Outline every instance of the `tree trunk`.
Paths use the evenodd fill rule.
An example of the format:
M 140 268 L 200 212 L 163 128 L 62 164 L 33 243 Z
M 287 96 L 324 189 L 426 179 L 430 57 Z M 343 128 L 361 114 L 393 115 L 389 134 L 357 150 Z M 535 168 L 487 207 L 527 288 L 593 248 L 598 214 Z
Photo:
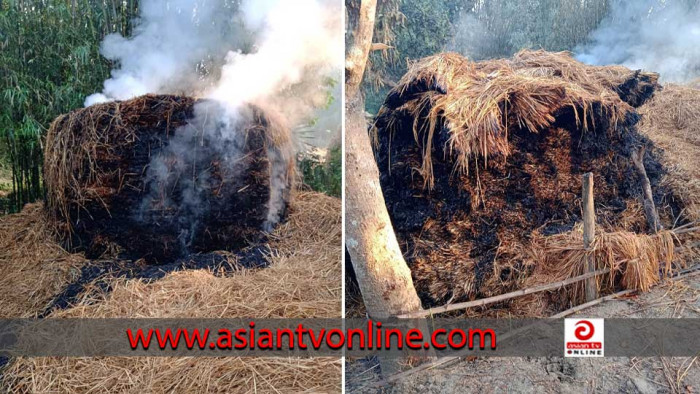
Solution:
M 392 227 L 379 182 L 379 174 L 371 146 L 364 114 L 364 102 L 359 89 L 372 41 L 376 9 L 376 0 L 361 0 L 357 21 L 353 31 L 353 42 L 346 52 L 346 91 L 345 168 L 346 243 L 368 314 L 371 318 L 382 319 L 422 309 L 412 281 L 410 270 L 404 260 Z
M 350 12 L 358 12 L 357 21 L 352 30 L 352 45 L 346 42 L 345 83 L 346 108 L 347 110 L 348 98 L 355 98 L 361 84 L 368 59 L 369 53 L 372 43 L 376 14 L 377 0 L 361 0 L 359 10 L 350 10 Z M 364 104 L 361 108 L 362 114 L 364 110 Z
M 345 168 L 346 244 L 368 314 L 371 318 L 382 319 L 397 315 L 420 310 L 421 305 L 413 284 L 410 270 L 404 260 L 393 230 L 380 186 L 378 170 L 374 159 L 364 116 L 364 101 L 356 95 L 354 99 L 346 101 Z

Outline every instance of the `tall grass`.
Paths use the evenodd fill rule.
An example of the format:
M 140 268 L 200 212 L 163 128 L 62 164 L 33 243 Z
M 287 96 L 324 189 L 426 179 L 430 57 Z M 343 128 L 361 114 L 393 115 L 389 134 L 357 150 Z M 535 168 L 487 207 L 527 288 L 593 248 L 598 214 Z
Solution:
M 115 32 L 127 35 L 131 32 L 133 17 L 138 13 L 138 0 L 1 0 L 0 5 L 0 111 L 0 159 L 11 171 L 11 192 L 4 205 L 8 211 L 19 211 L 24 204 L 37 200 L 43 196 L 41 169 L 42 161 L 42 137 L 52 120 L 58 115 L 82 106 L 85 96 L 100 89 L 102 82 L 108 77 L 112 64 L 99 55 L 99 44 L 105 35 Z

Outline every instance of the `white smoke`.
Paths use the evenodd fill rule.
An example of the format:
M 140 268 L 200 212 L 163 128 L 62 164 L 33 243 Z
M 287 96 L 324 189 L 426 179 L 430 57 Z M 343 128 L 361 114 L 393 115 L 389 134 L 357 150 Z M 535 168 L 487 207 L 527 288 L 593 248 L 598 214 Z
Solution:
M 217 86 L 208 93 L 209 97 L 237 106 L 243 102 L 248 102 L 278 94 L 282 89 L 302 82 L 305 72 L 325 65 L 340 67 L 342 48 L 342 39 L 336 34 L 328 34 L 328 26 L 310 21 L 326 21 L 338 18 L 331 15 L 314 0 L 285 1 L 281 0 L 267 0 L 265 1 L 245 4 L 242 13 L 248 27 L 261 32 L 256 51 L 249 54 L 233 51 L 228 53 L 221 75 L 221 79 Z
M 341 76 L 343 56 L 343 41 L 340 6 L 334 0 L 243 0 L 239 6 L 235 2 L 216 0 L 143 0 L 133 35 L 127 38 L 115 33 L 107 36 L 101 45 L 101 53 L 117 65 L 104 85 L 102 92 L 86 97 L 85 106 L 101 102 L 127 99 L 148 93 L 169 93 L 211 98 L 227 104 L 233 110 L 245 102 L 272 103 L 293 123 L 302 122 L 327 101 L 328 90 L 323 81 Z
M 101 46 L 102 55 L 118 64 L 104 84 L 103 91 L 87 97 L 84 105 L 88 106 L 100 102 L 116 100 L 124 100 L 148 93 L 174 93 L 187 90 L 194 90 L 193 82 L 199 80 L 195 66 L 209 56 L 215 57 L 224 55 L 229 47 L 242 45 L 236 36 L 241 36 L 240 23 L 233 23 L 225 17 L 233 18 L 231 10 L 224 11 L 218 2 L 201 0 L 146 0 L 140 3 L 140 16 L 135 22 L 134 31 L 130 37 L 124 37 L 116 33 L 106 36 Z
M 577 49 L 577 59 L 585 63 L 601 65 L 612 64 L 620 64 L 631 68 L 659 72 L 662 80 L 672 82 L 684 82 L 700 77 L 700 6 L 697 1 L 677 0 L 637 0 L 633 1 L 614 1 L 610 14 L 605 17 L 598 28 L 591 34 L 591 43 Z

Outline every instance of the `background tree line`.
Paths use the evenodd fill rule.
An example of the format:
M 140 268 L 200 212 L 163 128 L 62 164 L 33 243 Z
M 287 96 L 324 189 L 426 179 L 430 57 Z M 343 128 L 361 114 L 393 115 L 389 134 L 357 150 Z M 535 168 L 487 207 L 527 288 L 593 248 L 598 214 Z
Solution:
M 573 50 L 578 46 L 587 42 L 590 33 L 597 28 L 602 19 L 607 15 L 612 4 L 623 0 L 466 0 L 462 1 L 446 0 L 386 0 L 378 2 L 377 19 L 374 42 L 385 43 L 393 48 L 371 52 L 363 85 L 368 113 L 376 113 L 389 89 L 407 71 L 407 61 L 424 57 L 446 50 L 459 52 L 474 60 L 511 56 L 522 48 L 541 48 L 552 51 Z
M 42 176 L 42 137 L 53 119 L 61 114 L 82 106 L 86 96 L 100 89 L 102 83 L 109 75 L 112 64 L 99 55 L 99 45 L 105 35 L 115 32 L 128 35 L 132 29 L 134 16 L 138 14 L 138 0 L 0 0 L 0 120 L 0 189 L 5 197 L 0 202 L 0 213 L 18 211 L 25 204 L 43 197 Z

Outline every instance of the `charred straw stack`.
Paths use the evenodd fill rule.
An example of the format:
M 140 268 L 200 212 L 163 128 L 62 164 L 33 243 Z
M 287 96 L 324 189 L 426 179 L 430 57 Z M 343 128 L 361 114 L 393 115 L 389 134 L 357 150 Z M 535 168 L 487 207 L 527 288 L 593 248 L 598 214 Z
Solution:
M 603 255 L 621 262 L 642 250 L 645 254 L 640 264 L 616 266 L 612 276 L 613 285 L 645 287 L 659 278 L 659 260 L 666 266 L 674 245 L 665 234 L 644 237 L 643 241 L 662 247 L 624 244 L 639 233 L 657 233 L 647 225 L 640 175 L 631 158 L 640 151 L 662 223 L 669 227 L 682 208 L 664 198 L 672 191 L 659 185 L 664 169 L 645 147 L 652 144 L 635 129 L 640 117 L 635 109 L 649 99 L 658 87 L 657 75 L 618 67 L 598 67 L 582 65 L 567 54 L 525 50 L 508 59 L 473 62 L 455 53 L 444 53 L 417 61 L 389 94 L 376 119 L 373 134 L 382 187 L 391 218 L 425 306 L 498 294 L 538 281 L 573 275 L 582 270 L 582 238 L 574 226 L 581 220 L 581 174 L 593 172 L 598 226 L 605 232 L 624 231 L 619 238 L 601 236 L 597 246 L 604 267 Z M 543 242 L 543 237 L 558 236 L 557 241 Z M 575 243 L 562 247 L 562 240 Z M 627 271 L 627 280 L 618 280 Z M 546 264 L 569 266 L 550 267 Z
M 145 258 L 153 262 L 168 262 L 189 252 L 236 249 L 259 237 L 262 230 L 268 230 L 284 218 L 292 184 L 294 165 L 290 130 L 270 113 L 250 104 L 232 115 L 216 102 L 169 95 L 148 95 L 125 101 L 99 104 L 60 116 L 51 126 L 46 139 L 45 158 L 46 208 L 62 239 L 72 250 L 85 250 L 88 256 L 96 257 L 108 252 L 119 252 L 132 258 Z

